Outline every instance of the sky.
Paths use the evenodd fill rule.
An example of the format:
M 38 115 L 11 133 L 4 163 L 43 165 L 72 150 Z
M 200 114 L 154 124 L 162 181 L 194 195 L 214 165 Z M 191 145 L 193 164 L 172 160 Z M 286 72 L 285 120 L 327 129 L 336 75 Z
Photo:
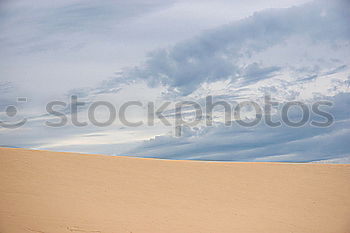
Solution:
M 0 127 L 0 146 L 74 152 L 170 159 L 187 159 L 216 161 L 295 162 L 350 163 L 350 149 L 348 145 L 350 136 L 350 25 L 350 3 L 345 0 L 328 1 L 324 0 L 247 0 L 189 1 L 179 0 L 83 1 L 3 0 L 0 4 L 0 123 L 9 124 L 26 119 L 25 125 L 17 128 Z M 333 104 L 322 109 L 333 117 L 333 123 L 326 127 L 316 127 L 309 123 L 318 117 L 311 113 L 310 121 L 301 127 L 291 127 L 283 123 L 277 127 L 271 127 L 262 122 L 251 127 L 243 127 L 233 120 L 230 126 L 225 125 L 223 108 L 216 108 L 211 127 L 203 123 L 182 126 L 181 135 L 176 134 L 175 124 L 165 125 L 160 119 L 156 119 L 154 125 L 143 124 L 136 127 L 126 125 L 119 119 L 104 127 L 92 124 L 89 117 L 90 106 L 97 101 L 109 101 L 117 110 L 128 101 L 140 101 L 143 106 L 131 106 L 127 111 L 127 120 L 147 122 L 148 103 L 152 101 L 157 109 L 166 101 L 170 103 L 164 112 L 170 122 L 176 121 L 175 104 L 181 101 L 193 101 L 203 104 L 207 96 L 213 96 L 214 100 L 232 103 L 248 100 L 262 103 L 266 94 L 282 105 L 292 101 L 299 101 L 310 107 L 317 101 L 327 101 Z M 68 123 L 61 127 L 48 127 L 45 122 L 57 122 L 60 118 L 48 113 L 46 106 L 53 101 L 63 101 L 67 106 L 55 106 L 57 111 L 66 114 Z M 87 104 L 78 109 L 79 122 L 86 121 L 88 125 L 79 127 L 72 123 L 75 113 L 69 108 L 72 94 Z M 94 117 L 101 122 L 108 120 L 109 112 L 99 106 Z M 255 116 L 250 109 L 244 109 L 242 119 L 250 120 Z M 300 119 L 302 112 L 296 110 L 291 113 L 291 119 Z M 277 119 L 281 110 L 278 105 L 271 114 Z M 193 119 L 194 111 L 188 108 L 188 119 Z

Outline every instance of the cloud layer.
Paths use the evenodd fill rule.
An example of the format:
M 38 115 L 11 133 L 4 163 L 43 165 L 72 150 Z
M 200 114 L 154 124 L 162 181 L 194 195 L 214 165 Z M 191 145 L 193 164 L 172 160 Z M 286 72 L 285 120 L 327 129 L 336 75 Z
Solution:
M 1 119 L 16 120 L 23 116 L 28 118 L 28 122 L 24 127 L 14 130 L 0 129 L 1 145 L 67 151 L 175 159 L 188 159 L 242 161 L 282 161 L 286 162 L 347 161 L 350 151 L 346 140 L 350 134 L 349 96 L 350 90 L 350 25 L 349 2 L 345 0 L 329 1 L 322 0 L 303 3 L 299 1 L 279 1 L 283 8 L 273 9 L 259 1 L 255 1 L 259 11 L 252 14 L 252 10 L 238 20 L 230 21 L 227 9 L 246 9 L 236 2 L 222 0 L 215 3 L 194 1 L 190 3 L 176 0 L 151 2 L 141 1 L 117 2 L 107 1 L 103 3 L 92 1 L 85 3 L 58 2 L 54 4 L 42 3 L 35 7 L 20 1 L 15 4 L 1 8 L 0 56 L 4 59 L 0 63 L 2 77 L 0 81 Z M 164 127 L 159 121 L 154 127 L 127 128 L 118 122 L 107 128 L 99 128 L 91 125 L 79 128 L 69 124 L 61 128 L 46 128 L 44 122 L 53 118 L 44 111 L 46 103 L 54 99 L 68 101 L 72 93 L 88 103 L 81 111 L 82 120 L 86 120 L 88 105 L 97 100 L 108 100 L 119 108 L 125 101 L 140 100 L 144 103 L 154 101 L 159 104 L 165 101 L 193 100 L 202 103 L 207 95 L 230 101 L 254 100 L 259 102 L 266 93 L 281 103 L 296 100 L 309 104 L 318 100 L 329 100 L 335 103 L 329 110 L 335 118 L 334 124 L 326 128 L 316 128 L 309 125 L 299 128 L 291 128 L 284 125 L 274 128 L 261 124 L 252 128 L 243 128 L 236 125 L 229 127 L 223 125 L 221 109 L 217 108 L 213 126 L 184 127 L 182 138 L 174 137 L 174 127 Z M 14 119 L 5 116 L 4 107 L 16 103 L 16 97 L 28 96 L 29 102 L 19 106 L 22 114 Z M 144 108 L 130 112 L 132 119 L 145 120 L 145 115 L 140 114 Z M 200 6 L 199 19 L 192 16 L 192 12 Z M 212 7 L 226 14 L 222 15 L 213 14 Z M 166 114 L 173 117 L 174 109 L 169 108 Z M 63 111 L 70 115 L 69 105 Z M 188 26 L 181 15 L 188 21 Z M 102 118 L 107 116 L 100 112 Z

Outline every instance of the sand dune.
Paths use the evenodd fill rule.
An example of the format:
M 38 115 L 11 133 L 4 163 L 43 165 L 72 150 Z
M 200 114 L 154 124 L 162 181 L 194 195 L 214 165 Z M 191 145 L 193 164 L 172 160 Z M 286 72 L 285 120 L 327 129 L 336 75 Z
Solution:
M 16 149 L 0 149 L 0 233 L 7 233 L 139 233 L 233 233 L 265 233 L 301 232 L 310 233 L 350 233 L 350 165 L 249 163 L 225 163 L 182 161 L 171 161 L 95 155 L 85 155 Z

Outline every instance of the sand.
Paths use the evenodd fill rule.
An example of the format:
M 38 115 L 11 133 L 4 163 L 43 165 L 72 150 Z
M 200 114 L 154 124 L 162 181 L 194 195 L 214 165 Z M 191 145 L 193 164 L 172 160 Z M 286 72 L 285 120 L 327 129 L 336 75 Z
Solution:
M 0 233 L 165 233 L 249 233 L 293 233 L 350 233 L 350 165 L 260 163 L 238 163 L 183 161 L 175 161 L 67 153 L 0 148 Z

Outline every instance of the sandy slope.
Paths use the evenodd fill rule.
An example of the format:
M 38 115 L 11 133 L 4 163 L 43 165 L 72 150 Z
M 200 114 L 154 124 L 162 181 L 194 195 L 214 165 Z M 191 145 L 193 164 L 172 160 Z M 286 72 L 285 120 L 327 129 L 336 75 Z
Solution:
M 350 165 L 243 163 L 221 163 L 159 160 L 48 152 L 17 149 L 0 149 L 0 233 L 7 233 L 131 233 L 224 233 L 228 232 L 277 233 L 287 232 L 350 233 Z

